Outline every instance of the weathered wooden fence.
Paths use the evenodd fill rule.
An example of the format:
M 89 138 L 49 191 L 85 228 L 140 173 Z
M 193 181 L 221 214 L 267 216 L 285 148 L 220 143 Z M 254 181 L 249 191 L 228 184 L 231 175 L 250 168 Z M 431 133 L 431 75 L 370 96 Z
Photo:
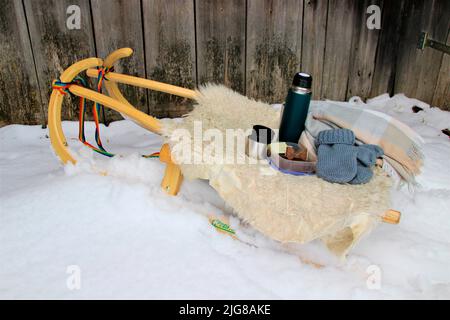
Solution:
M 357 95 L 365 99 L 386 92 L 391 94 L 401 92 L 445 109 L 450 109 L 450 57 L 430 48 L 421 51 L 416 48 L 419 33 L 426 30 L 434 40 L 449 43 L 450 1 L 446 0 L 147 0 L 0 0 L 0 120 L 4 123 L 45 123 L 51 82 L 67 67 L 77 60 L 93 56 L 105 57 L 111 51 L 126 46 L 134 49 L 134 56 L 124 61 L 117 69 L 122 72 L 191 88 L 207 82 L 222 83 L 250 97 L 270 102 L 279 102 L 284 99 L 293 74 L 300 69 L 312 74 L 314 99 L 344 99 Z M 136 107 L 159 117 L 176 116 L 184 113 L 189 106 L 187 101 L 164 94 L 124 86 L 125 95 Z M 373 4 L 381 7 L 381 29 L 369 30 L 366 25 L 368 6 Z M 67 9 L 70 5 L 77 5 L 81 10 L 81 29 L 68 30 L 66 23 L 68 18 Z M 63 113 L 64 119 L 76 119 L 76 104 L 67 101 Z M 111 120 L 120 118 L 114 112 L 107 112 L 106 119 Z

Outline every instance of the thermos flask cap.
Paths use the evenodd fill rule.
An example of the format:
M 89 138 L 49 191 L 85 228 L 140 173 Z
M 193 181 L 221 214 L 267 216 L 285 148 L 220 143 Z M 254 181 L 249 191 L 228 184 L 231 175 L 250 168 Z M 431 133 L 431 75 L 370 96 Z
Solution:
M 307 89 L 311 89 L 312 83 L 312 76 L 306 73 L 300 72 L 299 72 L 295 74 L 292 84 L 294 86 L 303 88 Z

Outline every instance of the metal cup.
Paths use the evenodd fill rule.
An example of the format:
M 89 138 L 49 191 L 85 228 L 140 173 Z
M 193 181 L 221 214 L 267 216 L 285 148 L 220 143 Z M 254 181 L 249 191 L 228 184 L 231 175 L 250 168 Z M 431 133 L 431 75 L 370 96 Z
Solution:
M 268 146 L 271 142 L 274 136 L 273 130 L 265 126 L 259 125 L 254 125 L 253 128 L 252 134 L 247 137 L 248 144 L 247 145 L 247 154 L 248 156 L 258 160 L 267 159 Z

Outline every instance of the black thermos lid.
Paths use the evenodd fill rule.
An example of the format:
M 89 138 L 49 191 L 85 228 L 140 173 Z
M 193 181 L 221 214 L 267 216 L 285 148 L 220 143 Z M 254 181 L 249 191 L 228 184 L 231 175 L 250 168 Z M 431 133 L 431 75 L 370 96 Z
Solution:
M 299 72 L 295 74 L 292 84 L 294 86 L 309 89 L 311 89 L 312 85 L 312 76 L 306 73 L 300 72 Z

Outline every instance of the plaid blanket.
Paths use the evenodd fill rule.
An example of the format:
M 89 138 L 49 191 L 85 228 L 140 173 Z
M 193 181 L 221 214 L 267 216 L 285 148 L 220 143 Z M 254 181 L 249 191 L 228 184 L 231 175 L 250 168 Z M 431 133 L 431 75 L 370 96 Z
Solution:
M 344 106 L 327 101 L 311 101 L 310 111 L 306 123 L 306 131 L 301 139 L 308 149 L 312 149 L 313 142 L 320 131 L 336 128 L 346 128 L 352 130 L 360 143 L 379 145 L 383 149 L 385 154 L 383 157 L 385 170 L 390 171 L 394 170 L 401 178 L 409 183 L 415 184 L 415 176 L 420 173 L 420 169 L 423 164 L 424 155 L 422 151 L 423 139 L 409 127 L 403 123 L 383 113 L 371 110 L 348 106 Z M 312 153 L 316 150 L 308 150 Z

